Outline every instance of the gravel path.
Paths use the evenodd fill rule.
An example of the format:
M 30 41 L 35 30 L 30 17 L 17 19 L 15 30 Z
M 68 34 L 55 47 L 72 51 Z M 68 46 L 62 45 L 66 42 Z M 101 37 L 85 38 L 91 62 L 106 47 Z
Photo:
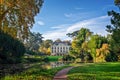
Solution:
M 55 75 L 53 80 L 67 80 L 67 74 L 69 70 L 73 68 L 74 67 L 70 67 L 63 69 L 60 71 Z

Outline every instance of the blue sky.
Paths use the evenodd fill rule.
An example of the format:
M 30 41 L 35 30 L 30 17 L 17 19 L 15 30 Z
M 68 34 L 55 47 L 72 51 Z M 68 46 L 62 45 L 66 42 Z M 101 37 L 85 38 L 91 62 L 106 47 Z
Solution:
M 119 10 L 118 9 L 115 5 L 114 7 L 114 0 L 44 0 L 44 2 L 39 14 L 35 17 L 35 23 L 31 31 L 35 32 L 39 32 L 39 33 L 43 34 L 44 39 L 50 39 L 55 40 L 59 38 L 63 40 L 70 40 L 70 38 L 65 35 L 68 33 L 70 33 L 74 31 L 78 30 L 83 27 L 90 29 L 90 30 L 96 34 L 96 33 L 101 35 L 105 35 L 108 33 L 105 31 L 106 27 L 104 27 L 108 24 L 110 24 L 110 17 L 107 16 L 107 11 L 115 10 Z

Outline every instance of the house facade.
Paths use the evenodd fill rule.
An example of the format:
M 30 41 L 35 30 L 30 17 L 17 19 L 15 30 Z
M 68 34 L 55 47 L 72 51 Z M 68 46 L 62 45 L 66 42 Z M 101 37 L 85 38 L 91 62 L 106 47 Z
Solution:
M 67 55 L 68 54 L 71 47 L 71 46 L 70 42 L 54 42 L 51 47 L 51 55 L 56 55 L 60 56 Z

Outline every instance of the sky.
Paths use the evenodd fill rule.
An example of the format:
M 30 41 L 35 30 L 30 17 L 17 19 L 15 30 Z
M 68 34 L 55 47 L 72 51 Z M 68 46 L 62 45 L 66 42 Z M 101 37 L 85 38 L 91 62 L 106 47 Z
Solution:
M 107 12 L 113 10 L 117 11 L 118 9 L 114 4 L 114 0 L 44 0 L 43 6 L 41 7 L 40 12 L 35 18 L 35 23 L 32 29 L 30 30 L 33 32 L 37 32 L 41 33 L 44 38 L 44 40 L 49 39 L 55 40 L 59 38 L 59 39 L 64 40 L 71 40 L 71 38 L 70 38 L 65 34 L 70 33 L 71 33 L 82 28 L 86 28 L 91 29 L 89 30 L 95 33 L 93 34 L 99 34 L 103 36 L 107 35 L 107 32 L 105 31 L 106 27 L 106 25 L 110 24 L 110 19 L 111 17 L 107 15 Z

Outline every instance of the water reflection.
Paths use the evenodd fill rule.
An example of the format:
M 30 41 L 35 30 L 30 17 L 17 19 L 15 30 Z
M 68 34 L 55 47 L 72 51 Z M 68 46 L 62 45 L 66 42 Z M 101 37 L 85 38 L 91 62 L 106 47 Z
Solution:
M 57 67 L 64 66 L 64 65 L 70 63 L 68 62 L 48 62 L 50 63 L 46 63 L 42 65 L 42 68 L 47 69 L 49 69 Z

